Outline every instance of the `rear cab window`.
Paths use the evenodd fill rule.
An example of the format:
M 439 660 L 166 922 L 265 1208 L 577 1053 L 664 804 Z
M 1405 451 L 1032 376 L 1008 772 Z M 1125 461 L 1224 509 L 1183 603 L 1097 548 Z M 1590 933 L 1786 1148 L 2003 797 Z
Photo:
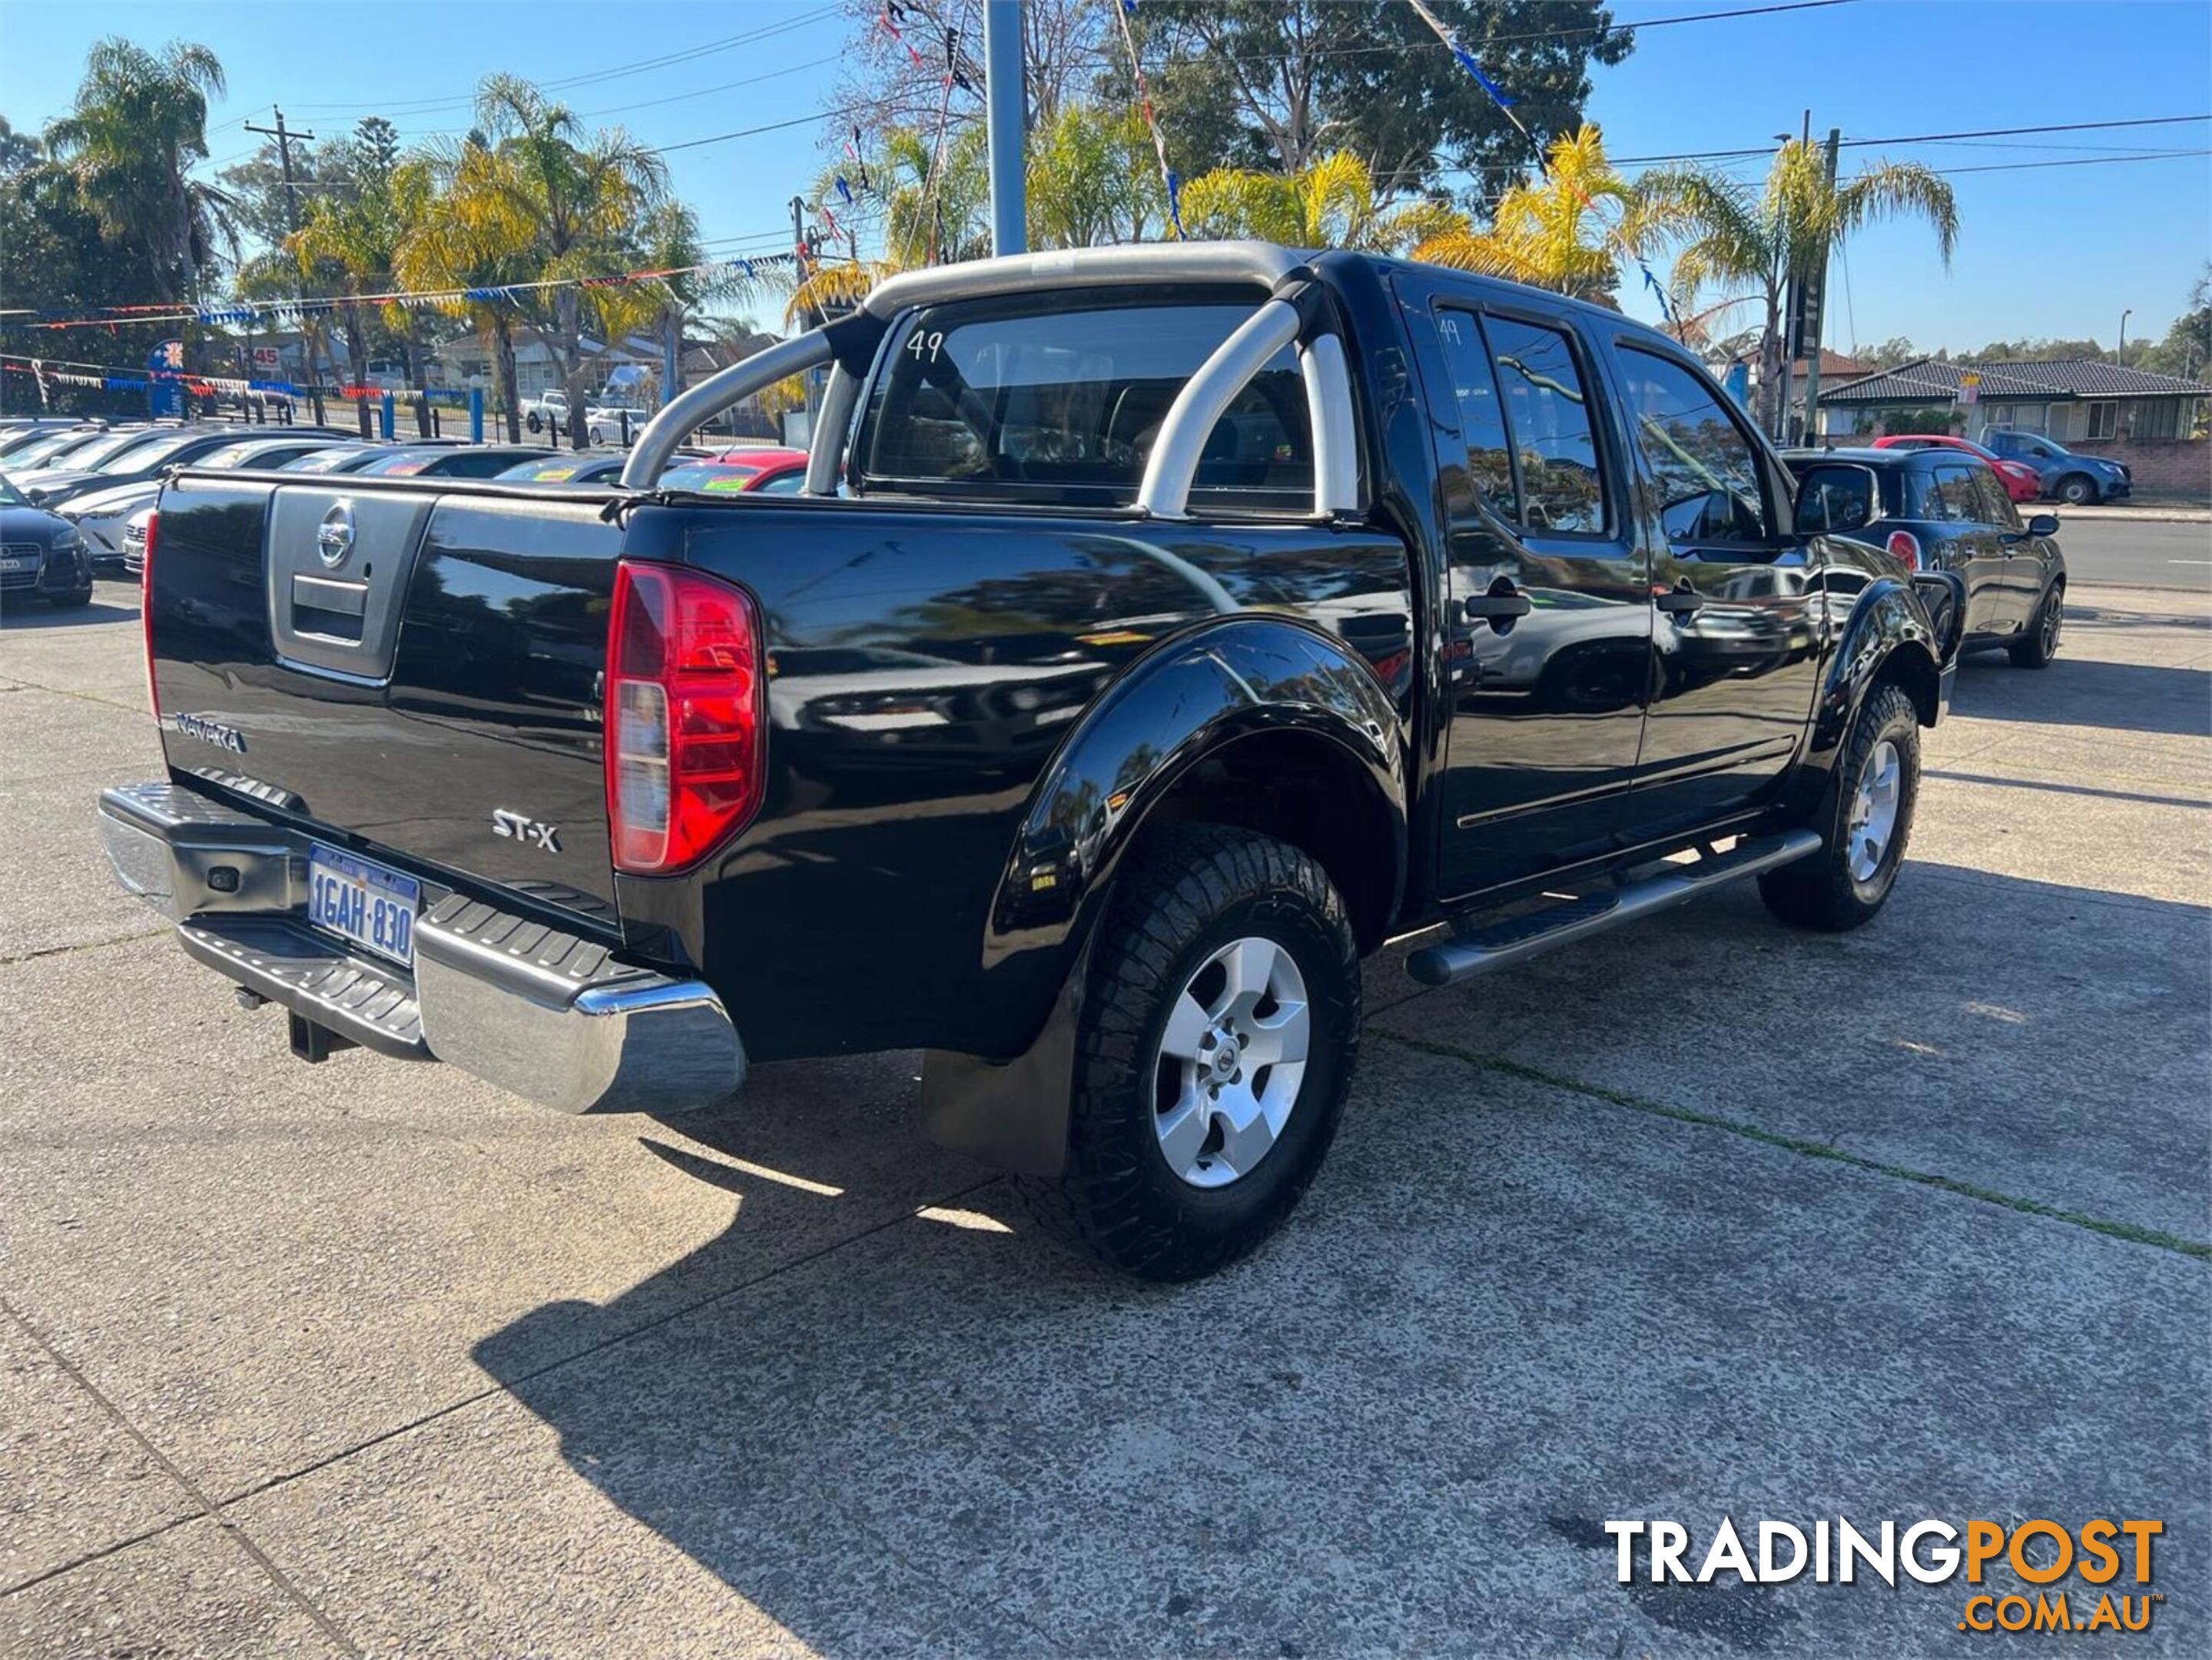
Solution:
M 884 342 L 855 454 L 855 482 L 861 491 L 1111 508 L 1133 504 L 1166 413 L 1190 377 L 1254 311 L 1259 299 L 1249 287 L 1225 289 L 1104 289 L 1090 293 L 997 296 L 927 307 L 908 315 Z M 1313 500 L 1313 453 L 1304 388 L 1294 349 L 1285 348 L 1255 376 L 1208 436 L 1190 495 L 1194 510 L 1304 511 Z

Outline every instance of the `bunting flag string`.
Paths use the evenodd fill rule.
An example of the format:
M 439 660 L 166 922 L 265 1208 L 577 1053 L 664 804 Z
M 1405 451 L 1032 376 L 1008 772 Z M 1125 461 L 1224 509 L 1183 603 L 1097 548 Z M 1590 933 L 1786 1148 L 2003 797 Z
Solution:
M 917 70 L 926 69 L 926 61 L 917 48 L 906 39 L 899 26 L 905 15 L 904 8 L 895 0 L 886 0 L 878 18 L 880 27 L 896 41 L 905 49 Z
M 1138 0 L 1117 0 L 1116 17 L 1129 60 L 1139 109 L 1152 137 L 1167 203 L 1169 216 L 1177 240 L 1187 238 L 1180 212 L 1180 178 L 1170 165 L 1165 143 L 1149 92 L 1139 55 L 1129 20 L 1137 10 Z
M 1515 111 L 1516 102 L 1484 70 L 1478 58 L 1423 0 L 1406 0 L 1408 4 L 1463 68 L 1469 72 L 1502 113 L 1528 143 L 1540 173 L 1550 182 L 1565 185 L 1595 218 L 1613 246 L 1639 269 L 1645 286 L 1655 295 L 1664 320 L 1680 332 L 1680 325 L 1668 293 L 1645 260 L 1607 219 L 1594 200 L 1571 179 L 1561 179 L 1553 173 L 1543 145 Z
M 293 382 L 155 369 L 135 369 L 64 360 L 46 359 L 0 352 L 0 369 L 33 373 L 41 382 L 114 391 L 144 391 L 154 382 L 175 383 L 195 396 L 245 396 L 262 394 L 300 399 L 307 396 L 305 389 Z M 389 388 L 358 384 L 337 386 L 323 389 L 349 401 L 375 401 L 388 392 L 405 403 L 422 398 L 442 406 L 465 407 L 468 393 L 451 388 Z
M 454 307 L 464 304 L 513 304 L 527 294 L 562 288 L 598 289 L 622 287 L 682 277 L 738 275 L 753 281 L 757 267 L 792 262 L 793 253 L 769 253 L 678 266 L 592 277 L 547 279 L 490 286 L 429 291 L 399 290 L 360 295 L 235 301 L 204 307 L 181 305 L 99 307 L 88 314 L 35 313 L 33 320 L 6 319 L 16 326 L 40 330 L 116 326 L 122 324 L 195 322 L 210 326 L 240 325 L 272 320 L 295 321 L 307 317 L 329 315 L 353 305 L 396 305 L 412 309 Z

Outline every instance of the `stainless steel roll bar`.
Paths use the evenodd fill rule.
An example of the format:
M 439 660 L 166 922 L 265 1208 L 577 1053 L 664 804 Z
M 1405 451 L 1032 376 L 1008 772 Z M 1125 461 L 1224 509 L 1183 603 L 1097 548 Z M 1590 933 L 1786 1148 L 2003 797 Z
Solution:
M 1192 376 L 1164 418 L 1139 488 L 1136 505 L 1150 517 L 1183 519 L 1206 440 L 1237 396 L 1279 351 L 1297 343 L 1314 448 L 1316 515 L 1358 510 L 1358 446 L 1348 373 L 1340 340 L 1326 331 L 1301 344 L 1298 307 L 1279 296 L 1266 301 Z M 1019 255 L 900 273 L 878 284 L 861 304 L 864 313 L 885 322 L 917 306 L 988 295 L 1082 287 L 1188 282 L 1242 282 L 1274 289 L 1304 264 L 1299 254 L 1267 242 L 1230 241 L 1124 246 Z M 650 489 L 686 435 L 704 422 L 779 380 L 833 362 L 836 350 L 825 330 L 815 330 L 779 344 L 719 373 L 668 403 L 641 433 L 622 472 L 623 488 Z M 811 496 L 833 495 L 860 388 L 857 377 L 835 365 L 811 436 L 805 491 Z

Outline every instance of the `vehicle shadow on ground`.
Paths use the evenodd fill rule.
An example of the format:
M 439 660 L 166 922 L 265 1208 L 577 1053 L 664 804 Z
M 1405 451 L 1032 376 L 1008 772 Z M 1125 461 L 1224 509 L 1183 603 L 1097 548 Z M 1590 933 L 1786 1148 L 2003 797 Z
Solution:
M 1972 718 L 2174 735 L 2212 736 L 2212 670 L 2121 663 L 2067 655 L 2063 643 L 2060 656 L 2045 670 L 2017 670 L 2000 654 L 1978 654 L 1964 659 L 1954 696 L 1954 712 Z
M 137 604 L 124 605 L 107 603 L 96 597 L 92 604 L 78 607 L 57 609 L 40 600 L 11 600 L 0 604 L 0 629 L 21 630 L 68 628 L 95 623 L 112 623 L 131 621 L 140 614 Z
M 606 1304 L 549 1303 L 480 1341 L 474 1359 L 556 1436 L 568 1469 L 811 1648 L 824 1651 L 1310 1654 L 1423 1646 L 1466 1653 L 1707 1640 L 1746 1653 L 1785 1646 L 1802 1616 L 1766 1588 L 1719 1585 L 1659 1607 L 1611 1584 L 1610 1541 L 1592 1523 L 1650 1492 L 1892 1492 L 1937 1514 L 1980 1489 L 1978 1425 L 1998 1420 L 2052 1460 L 2010 1478 L 2087 1503 L 2135 1458 L 2094 1426 L 2070 1380 L 2112 1356 L 2154 1413 L 2198 1418 L 2174 1347 L 2124 1342 L 2096 1316 L 2060 1333 L 2047 1318 L 2055 1286 L 2096 1308 L 2105 1274 L 2149 1329 L 2195 1331 L 2203 1302 L 2170 1307 L 2167 1253 L 2100 1258 L 2113 1243 L 2075 1229 L 2033 1241 L 2000 1206 L 1949 1199 L 1931 1213 L 1925 1187 L 1474 1070 L 1390 1040 L 1374 1025 L 1337 1152 L 1286 1234 L 1249 1262 L 1190 1287 L 1138 1286 L 1053 1246 L 986 1171 L 938 1212 L 891 1218 L 749 1286 L 759 1231 L 801 1198 L 645 1133 L 644 1152 L 745 1198 L 726 1232 Z M 1712 1007 L 1735 1011 L 1735 1046 L 1763 1077 L 1782 1053 L 1863 1064 L 1856 1007 L 1830 981 L 1877 972 L 1886 998 L 1920 1002 L 1905 963 L 1953 942 L 1897 1067 L 1985 1066 L 1995 1081 L 1953 1096 L 1945 1173 L 1978 1178 L 2016 1135 L 2066 1161 L 2074 1106 L 2025 1082 L 2063 1074 L 2037 1043 L 2082 998 L 2030 952 L 2001 1019 L 1966 1002 L 1963 913 L 2019 929 L 2100 985 L 2155 933 L 2164 962 L 2200 962 L 2201 908 L 2131 900 L 2094 943 L 2067 933 L 2060 912 L 2112 895 L 1934 866 L 1972 885 L 1850 938 L 1869 956 L 1839 968 L 1832 942 L 1773 928 L 1758 954 L 1738 950 L 1757 899 L 1718 902 L 1547 958 L 1519 984 L 1434 994 L 1421 1026 L 1438 1042 L 1551 1057 L 1553 1067 L 1668 1067 L 1639 1035 L 1649 978 L 1705 963 Z M 732 1116 L 670 1125 L 732 1159 L 789 1171 L 887 1214 L 894 1177 L 822 1135 L 836 1092 L 792 1062 L 761 1069 Z M 1847 1651 L 1920 1648 L 1866 1600 L 1820 1608 Z M 2130 1164 L 2191 1164 L 2193 1133 L 2160 1122 L 2112 1133 Z M 1885 1405 L 1894 1367 L 1947 1378 L 1947 1400 L 1905 1425 Z M 2134 986 L 2081 1009 L 2097 1023 L 2163 1025 Z M 1899 1107 L 1895 1134 L 1916 1135 L 1932 1100 L 1925 1085 Z M 2203 1530 L 2180 1475 L 2155 1493 Z M 1830 1264 L 1808 1297 L 1806 1263 Z

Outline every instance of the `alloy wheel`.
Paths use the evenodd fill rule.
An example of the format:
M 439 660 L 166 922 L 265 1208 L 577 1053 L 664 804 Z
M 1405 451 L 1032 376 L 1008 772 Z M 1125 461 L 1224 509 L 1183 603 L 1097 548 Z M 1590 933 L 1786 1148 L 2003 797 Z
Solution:
M 1871 881 L 1880 869 L 1898 824 L 1902 786 L 1901 757 L 1895 743 L 1887 738 L 1877 745 L 1863 774 L 1854 798 L 1846 834 L 1850 871 L 1854 881 L 1863 884 Z
M 1169 1168 L 1181 1181 L 1198 1188 L 1221 1188 L 1249 1173 L 1277 1144 L 1297 1103 L 1307 1066 L 1312 1019 L 1304 977 L 1287 948 L 1263 936 L 1246 936 L 1224 945 L 1204 959 L 1170 1006 L 1153 1065 L 1155 1129 Z

